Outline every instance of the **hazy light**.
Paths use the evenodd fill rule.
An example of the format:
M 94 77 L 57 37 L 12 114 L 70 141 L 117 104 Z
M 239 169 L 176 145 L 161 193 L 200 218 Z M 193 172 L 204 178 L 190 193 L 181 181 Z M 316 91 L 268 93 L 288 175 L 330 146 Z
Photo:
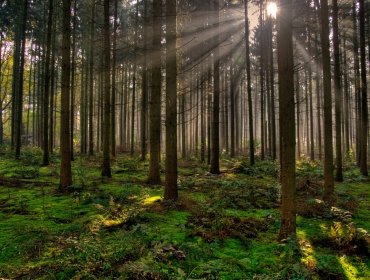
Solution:
M 274 2 L 269 2 L 267 5 L 267 14 L 272 17 L 275 18 L 276 18 L 277 13 L 278 11 L 277 4 Z

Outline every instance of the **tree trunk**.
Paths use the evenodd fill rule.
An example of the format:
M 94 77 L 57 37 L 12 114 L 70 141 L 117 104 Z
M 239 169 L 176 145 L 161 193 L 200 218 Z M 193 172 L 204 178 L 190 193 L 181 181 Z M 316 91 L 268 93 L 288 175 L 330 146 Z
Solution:
M 339 37 L 338 14 L 338 5 L 337 0 L 333 0 L 332 4 L 333 6 L 333 37 L 334 59 L 334 84 L 335 106 L 335 120 L 336 158 L 336 182 L 343 182 L 342 161 L 342 93 L 341 76 L 340 57 L 339 44 L 340 46 Z
M 63 24 L 62 59 L 61 104 L 61 116 L 60 147 L 61 159 L 60 182 L 60 190 L 64 192 L 67 191 L 67 188 L 72 185 L 71 160 L 70 137 L 70 92 L 71 64 L 70 60 L 71 46 L 71 0 L 63 0 Z
M 93 121 L 94 109 L 94 57 L 95 25 L 95 3 L 92 3 L 91 19 L 90 28 L 90 42 L 89 65 L 89 117 L 88 115 L 89 121 L 88 119 L 89 127 L 89 156 L 90 158 L 94 156 L 94 125 Z
M 366 69 L 366 57 L 365 34 L 365 5 L 364 0 L 359 0 L 359 17 L 360 39 L 360 54 L 361 76 L 361 132 L 360 141 L 361 145 L 360 154 L 361 152 L 360 161 L 360 168 L 362 176 L 368 176 L 367 159 L 368 133 L 369 135 L 368 124 L 368 113 L 367 90 L 367 83 L 366 78 L 367 74 Z
M 291 0 L 280 0 L 280 8 L 278 20 L 278 33 L 277 37 L 278 49 L 278 63 L 279 85 L 279 111 L 281 151 L 281 182 L 282 186 L 281 205 L 281 225 L 279 235 L 279 240 L 284 240 L 290 236 L 295 234 L 296 228 L 296 208 L 295 197 L 296 193 L 295 180 L 295 131 L 294 92 L 294 75 L 293 54 L 292 31 L 292 14 L 293 6 Z
M 46 51 L 45 74 L 44 90 L 43 109 L 43 119 L 44 117 L 43 125 L 44 123 L 43 132 L 43 165 L 45 166 L 49 165 L 49 138 L 48 140 L 49 133 L 48 128 L 49 130 L 49 107 L 50 77 L 51 79 L 50 72 L 50 65 L 51 45 L 52 37 L 53 11 L 53 0 L 49 0 L 48 19 L 47 34 Z
M 332 121 L 332 107 L 331 84 L 330 55 L 329 32 L 329 25 L 328 4 L 328 0 L 321 0 L 321 42 L 322 54 L 323 76 L 324 102 L 324 197 L 325 201 L 331 203 L 332 198 L 334 190 L 333 163 L 333 156 Z
M 110 155 L 110 139 L 111 127 L 110 120 L 111 116 L 110 91 L 110 85 L 111 81 L 110 76 L 110 62 L 111 58 L 110 43 L 110 23 L 109 6 L 110 0 L 104 0 L 104 24 L 103 28 L 104 38 L 103 55 L 104 53 L 104 101 L 103 134 L 103 155 L 102 176 L 105 177 L 111 178 Z
M 176 45 L 177 37 L 176 32 L 177 22 L 177 16 L 176 1 L 166 1 L 166 44 L 167 48 L 166 55 L 166 156 L 165 167 L 166 177 L 164 199 L 167 200 L 178 200 L 177 179 L 177 58 Z
M 149 25 L 148 6 L 147 1 L 144 1 L 144 32 L 143 36 L 144 44 L 143 65 L 142 74 L 142 89 L 141 112 L 141 160 L 145 160 L 147 152 L 147 125 L 148 89 L 148 72 L 147 68 L 148 68 L 147 64 L 148 56 L 148 46 L 149 48 L 148 39 L 149 35 L 148 30 Z
M 249 161 L 252 166 L 255 162 L 254 157 L 254 142 L 253 123 L 253 119 L 252 96 L 252 92 L 251 69 L 251 64 L 249 42 L 249 29 L 248 6 L 248 0 L 244 0 L 245 22 L 245 48 L 246 56 L 247 78 L 247 84 L 248 104 L 248 108 L 249 130 Z
M 118 0 L 114 0 L 114 24 L 113 39 L 112 62 L 112 80 L 111 111 L 111 151 L 112 157 L 116 157 L 116 78 L 117 74 L 116 63 L 117 57 L 116 53 L 117 51 L 117 38 L 118 20 L 117 22 L 118 16 Z
M 160 152 L 161 118 L 161 80 L 162 82 L 161 73 L 161 40 L 162 22 L 161 18 L 162 14 L 162 0 L 153 0 L 153 53 L 151 57 L 152 77 L 152 83 L 150 103 L 149 102 L 150 110 L 149 112 L 150 116 L 150 149 L 149 172 L 149 176 L 148 181 L 152 184 L 160 184 L 161 181 L 160 176 Z
M 219 38 L 219 31 L 220 33 L 219 24 L 219 2 L 218 0 L 214 2 L 214 11 L 215 15 L 214 22 L 216 34 L 215 38 L 215 42 L 216 46 L 214 50 L 213 56 L 214 64 L 213 71 L 214 69 L 213 90 L 213 106 L 212 129 L 212 139 L 211 143 L 212 147 L 211 152 L 211 165 L 210 172 L 213 174 L 220 174 L 219 158 L 220 154 L 219 139 L 219 127 L 220 93 L 220 61 Z

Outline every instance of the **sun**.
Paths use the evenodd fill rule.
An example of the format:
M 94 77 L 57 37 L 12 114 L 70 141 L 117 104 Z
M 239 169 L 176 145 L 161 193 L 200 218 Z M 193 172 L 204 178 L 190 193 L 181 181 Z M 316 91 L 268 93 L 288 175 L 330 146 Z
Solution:
M 278 8 L 276 3 L 274 2 L 269 2 L 267 5 L 267 14 L 272 17 L 275 18 L 276 18 L 276 16 L 278 12 Z

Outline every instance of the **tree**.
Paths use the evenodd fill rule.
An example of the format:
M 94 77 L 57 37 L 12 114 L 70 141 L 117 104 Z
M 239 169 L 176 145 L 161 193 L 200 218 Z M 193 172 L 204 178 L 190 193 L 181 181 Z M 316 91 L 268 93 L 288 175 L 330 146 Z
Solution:
M 50 77 L 51 79 L 50 72 L 50 66 L 51 44 L 52 39 L 53 5 L 53 0 L 49 0 L 49 9 L 47 32 L 46 54 L 45 71 L 44 94 L 43 115 L 44 121 L 43 119 L 44 125 L 43 130 L 43 165 L 49 165 L 49 138 L 48 140 L 49 133 L 48 128 L 49 130 L 49 103 Z
M 102 172 L 102 176 L 105 177 L 111 178 L 110 155 L 110 141 L 111 125 L 110 121 L 111 115 L 110 92 L 111 81 L 110 74 L 110 61 L 111 57 L 110 44 L 110 17 L 109 8 L 110 0 L 104 0 L 104 24 L 103 28 L 104 38 L 103 50 L 104 60 L 104 98 L 103 137 L 103 157 Z
M 366 57 L 365 34 L 365 7 L 364 0 L 359 0 L 359 16 L 360 38 L 360 50 L 361 84 L 361 124 L 360 141 L 361 145 L 360 152 L 360 169 L 363 176 L 368 176 L 367 159 L 367 152 L 368 154 L 367 146 L 369 130 L 368 129 L 368 108 L 367 97 L 366 64 Z
M 166 54 L 166 142 L 165 173 L 166 177 L 164 199 L 167 200 L 178 200 L 177 179 L 177 57 L 176 46 L 177 36 L 176 31 L 177 33 L 177 12 L 176 8 L 177 6 L 176 1 L 166 1 L 166 45 L 167 49 Z
M 279 83 L 279 109 L 281 160 L 281 183 L 282 187 L 281 192 L 281 225 L 279 235 L 279 240 L 283 240 L 296 233 L 296 208 L 295 195 L 296 191 L 295 182 L 295 125 L 294 84 L 293 44 L 292 39 L 292 13 L 293 7 L 292 0 L 279 0 L 279 6 L 280 8 L 277 23 L 278 69 Z
M 15 156 L 18 160 L 20 156 L 21 142 L 22 125 L 23 105 L 23 95 L 24 73 L 25 56 L 26 38 L 26 30 L 28 7 L 28 0 L 22 1 L 17 2 L 18 6 L 22 11 L 18 19 L 17 29 L 15 37 L 15 46 L 13 70 L 13 100 L 12 104 L 13 108 L 12 115 L 13 113 L 12 124 L 12 142 L 15 146 Z
M 94 31 L 95 25 L 94 23 L 95 19 L 95 4 L 93 1 L 91 11 L 90 34 L 90 42 L 89 65 L 89 77 L 90 81 L 89 86 L 89 114 L 88 118 L 89 128 L 89 155 L 91 158 L 94 154 L 94 126 L 93 122 L 94 100 L 94 53 L 95 29 Z
M 114 24 L 113 39 L 112 70 L 112 82 L 111 105 L 111 151 L 112 157 L 116 157 L 116 133 L 115 135 L 116 127 L 116 83 L 117 71 L 116 67 L 117 53 L 117 41 L 118 19 L 118 0 L 114 0 Z
M 150 116 L 149 120 L 150 124 L 150 149 L 149 172 L 148 181 L 153 184 L 160 184 L 160 168 L 159 164 L 160 160 L 160 144 L 161 122 L 161 51 L 161 40 L 162 22 L 161 18 L 162 12 L 162 0 L 153 0 L 153 52 L 151 57 L 152 73 L 151 96 L 149 104 L 149 112 Z
M 213 91 L 213 105 L 212 128 L 212 139 L 211 143 L 212 147 L 211 152 L 211 168 L 210 172 L 213 174 L 220 174 L 219 157 L 219 127 L 220 93 L 220 62 L 219 39 L 219 35 L 220 31 L 219 26 L 219 0 L 215 0 L 214 3 L 214 23 L 216 32 L 215 39 L 215 47 L 213 56 L 214 62 L 213 71 L 214 69 L 214 75 L 213 84 L 214 82 Z
M 70 138 L 70 92 L 71 64 L 70 60 L 71 46 L 71 0 L 63 0 L 63 19 L 62 58 L 61 102 L 61 118 L 60 147 L 61 159 L 60 182 L 60 191 L 66 191 L 68 187 L 72 185 L 71 159 Z
M 333 37 L 334 59 L 334 78 L 335 108 L 335 112 L 336 150 L 336 181 L 340 182 L 343 181 L 342 162 L 342 97 L 341 74 L 340 59 L 339 44 L 340 46 L 339 39 L 338 14 L 338 5 L 337 0 L 333 0 L 332 5 L 333 3 Z
M 254 137 L 253 120 L 252 97 L 251 75 L 251 71 L 250 48 L 250 42 L 249 38 L 250 34 L 249 28 L 248 7 L 248 0 L 244 0 L 245 16 L 245 30 L 246 52 L 246 63 L 247 85 L 248 107 L 249 130 L 249 150 L 250 164 L 252 165 L 255 163 L 254 154 L 255 153 L 254 148 Z
M 328 4 L 328 0 L 322 0 L 320 9 L 321 13 L 321 44 L 322 54 L 323 76 L 324 114 L 324 198 L 326 202 L 331 202 L 334 189 L 333 164 L 333 150 L 332 127 L 332 107 L 331 84 L 330 55 L 329 32 L 329 25 Z

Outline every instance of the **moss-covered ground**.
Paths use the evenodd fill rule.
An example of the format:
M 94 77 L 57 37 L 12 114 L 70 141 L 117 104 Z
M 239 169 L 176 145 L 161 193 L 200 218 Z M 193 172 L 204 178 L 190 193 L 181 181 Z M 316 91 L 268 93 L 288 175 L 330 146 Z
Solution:
M 272 161 L 258 162 L 253 168 L 240 159 L 222 159 L 222 174 L 216 176 L 208 173 L 208 167 L 194 160 L 179 161 L 179 179 L 180 201 L 174 204 L 165 204 L 162 200 L 163 186 L 152 186 L 145 183 L 149 163 L 119 155 L 113 164 L 113 179 L 100 179 L 100 159 L 90 160 L 78 156 L 73 163 L 74 184 L 69 194 L 63 194 L 58 191 L 59 159 L 53 155 L 50 167 L 41 167 L 41 152 L 36 150 L 25 150 L 20 161 L 13 160 L 10 153 L 3 152 L 0 159 L 0 278 L 31 279 L 370 279 L 369 237 L 370 223 L 370 181 L 360 176 L 356 168 L 349 164 L 345 169 L 345 182 L 336 185 L 336 201 L 334 207 L 328 208 L 322 201 L 322 170 L 318 163 L 302 160 L 297 162 L 298 218 L 297 238 L 283 243 L 276 242 L 279 228 L 279 198 L 278 165 Z

